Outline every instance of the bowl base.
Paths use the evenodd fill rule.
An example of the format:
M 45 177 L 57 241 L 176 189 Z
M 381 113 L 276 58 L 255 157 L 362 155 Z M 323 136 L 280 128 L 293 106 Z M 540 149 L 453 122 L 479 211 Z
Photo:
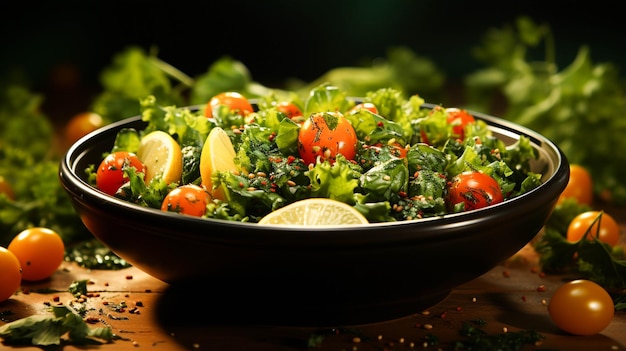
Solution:
M 202 322 L 208 325 L 222 325 L 226 324 L 239 325 L 261 324 L 265 325 L 303 327 L 330 327 L 368 324 L 392 320 L 418 313 L 439 303 L 449 295 L 450 291 L 439 292 L 426 296 L 422 295 L 407 299 L 375 303 L 364 303 L 358 304 L 350 302 L 335 303 L 321 299 L 305 301 L 295 299 L 287 301 L 283 299 L 279 301 L 263 296 L 259 297 L 254 291 L 248 291 L 246 297 L 238 294 L 222 294 L 214 292 L 203 292 L 201 301 L 195 301 L 190 306 L 189 295 L 189 288 L 171 286 L 158 301 L 157 317 L 165 326 L 173 321 L 189 320 L 190 316 L 202 316 Z

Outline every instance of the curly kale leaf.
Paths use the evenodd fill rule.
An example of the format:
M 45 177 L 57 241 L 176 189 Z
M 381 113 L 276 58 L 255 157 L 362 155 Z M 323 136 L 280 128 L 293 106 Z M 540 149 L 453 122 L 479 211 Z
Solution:
M 163 105 L 182 105 L 184 101 L 180 89 L 175 89 L 171 77 L 172 68 L 158 59 L 155 52 L 147 53 L 141 48 L 136 46 L 131 46 L 113 56 L 110 66 L 104 68 L 100 77 L 103 90 L 92 102 L 92 110 L 102 116 L 109 121 L 115 121 L 134 116 L 140 115 L 140 100 L 153 94 Z M 181 73 L 176 71 L 175 78 L 185 84 L 185 88 L 189 88 L 188 84 L 193 84 Z
M 317 164 L 305 173 L 310 178 L 311 197 L 322 197 L 329 198 L 347 203 L 351 205 L 355 205 L 354 191 L 359 185 L 359 180 L 362 174 L 360 167 L 345 159 L 344 155 L 338 154 L 334 164 L 326 161 Z

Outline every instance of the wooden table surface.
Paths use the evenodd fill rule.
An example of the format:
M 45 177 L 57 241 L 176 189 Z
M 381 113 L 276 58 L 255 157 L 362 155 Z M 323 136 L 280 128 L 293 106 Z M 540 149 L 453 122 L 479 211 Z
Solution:
M 507 261 L 478 278 L 454 289 L 447 298 L 425 311 L 407 311 L 407 317 L 373 324 L 331 328 L 320 328 L 238 324 L 234 323 L 223 324 L 213 319 L 203 300 L 202 287 L 211 289 L 210 282 L 198 282 L 198 288 L 181 293 L 172 291 L 171 287 L 134 267 L 116 271 L 86 270 L 73 263 L 66 263 L 47 281 L 34 284 L 26 284 L 10 299 L 0 304 L 0 325 L 35 314 L 50 315 L 49 306 L 56 304 L 83 304 L 88 310 L 89 327 L 109 326 L 115 334 L 123 338 L 107 344 L 87 346 L 65 345 L 45 350 L 60 350 L 64 351 L 87 350 L 119 351 L 130 350 L 255 350 L 262 351 L 313 350 L 360 351 L 371 350 L 452 350 L 455 342 L 466 340 L 459 333 L 465 323 L 480 320 L 486 323 L 481 327 L 489 336 L 533 330 L 545 337 L 535 345 L 526 345 L 523 350 L 626 350 L 626 311 L 617 311 L 611 324 L 597 336 L 574 336 L 562 332 L 552 323 L 547 311 L 547 304 L 554 290 L 570 277 L 544 274 L 539 271 L 535 252 L 528 246 Z M 78 302 L 68 291 L 70 283 L 88 279 L 88 296 Z M 0 343 L 1 350 L 42 351 L 41 347 L 27 346 L 11 346 Z M 619 219 L 624 238 L 626 216 L 621 212 L 615 216 Z

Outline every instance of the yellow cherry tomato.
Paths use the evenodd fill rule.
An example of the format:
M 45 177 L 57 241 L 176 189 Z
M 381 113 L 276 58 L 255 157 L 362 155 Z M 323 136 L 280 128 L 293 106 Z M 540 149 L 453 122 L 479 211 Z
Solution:
M 575 164 L 570 164 L 570 175 L 568 183 L 559 198 L 558 202 L 562 201 L 566 198 L 572 198 L 581 204 L 591 205 L 593 200 L 593 185 L 592 178 L 588 170 L 583 166 Z
M 16 256 L 19 261 L 22 268 L 22 279 L 26 281 L 39 281 L 50 277 L 58 268 L 64 259 L 65 248 L 64 243 L 58 233 L 50 229 L 41 227 L 37 227 L 24 230 L 11 240 L 7 248 L 10 251 Z
M 561 329 L 566 332 L 576 335 L 594 335 L 602 331 L 609 325 L 613 318 L 614 314 L 614 304 L 612 298 L 604 288 L 595 282 L 588 280 L 581 279 L 568 282 L 559 287 L 554 293 L 549 302 L 548 309 L 552 321 Z
M 20 287 L 22 278 L 20 262 L 13 253 L 4 247 L 0 247 L 0 302 L 4 301 L 10 298 L 17 290 Z
M 592 240 L 597 237 L 601 241 L 613 246 L 617 245 L 620 239 L 620 228 L 614 218 L 605 212 L 597 211 L 587 211 L 576 216 L 570 223 L 567 230 L 567 240 L 571 242 L 576 242 L 580 240 L 588 230 L 587 239 Z M 598 232 L 598 222 L 601 225 Z M 597 218 L 602 214 L 601 218 Z
M 68 122 L 65 127 L 65 141 L 67 148 L 73 144 L 79 139 L 91 132 L 105 125 L 105 121 L 99 114 L 92 112 L 82 112 L 73 116 Z

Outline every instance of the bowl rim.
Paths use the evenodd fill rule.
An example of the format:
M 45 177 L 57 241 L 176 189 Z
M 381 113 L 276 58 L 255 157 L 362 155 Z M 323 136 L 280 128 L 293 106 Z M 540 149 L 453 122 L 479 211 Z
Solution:
M 517 140 L 521 134 L 530 139 L 534 148 L 549 151 L 558 162 L 554 165 L 554 172 L 543 180 L 541 185 L 519 196 L 494 205 L 466 212 L 454 213 L 412 220 L 351 225 L 313 226 L 289 226 L 261 225 L 257 223 L 233 221 L 211 218 L 201 218 L 166 212 L 156 209 L 142 206 L 105 194 L 89 184 L 77 174 L 77 164 L 89 152 L 89 142 L 95 138 L 102 139 L 109 135 L 114 136 L 122 128 L 130 124 L 141 123 L 142 116 L 138 115 L 111 123 L 82 137 L 69 148 L 61 161 L 58 175 L 67 192 L 71 192 L 76 201 L 84 202 L 87 198 L 96 203 L 118 210 L 126 210 L 130 209 L 150 218 L 176 222 L 183 221 L 191 225 L 199 225 L 210 223 L 216 224 L 225 229 L 232 227 L 247 229 L 264 230 L 279 233 L 289 233 L 295 231 L 306 233 L 335 232 L 340 229 L 344 233 L 362 233 L 367 231 L 408 226 L 426 226 L 435 222 L 446 227 L 466 226 L 470 223 L 502 211 L 502 208 L 513 208 L 516 204 L 528 201 L 537 201 L 548 196 L 544 189 L 552 186 L 555 180 L 561 180 L 559 193 L 564 189 L 569 177 L 569 166 L 566 156 L 558 146 L 546 137 L 528 128 L 501 118 L 467 109 L 473 116 L 486 122 L 493 131 Z M 198 110 L 205 105 L 192 105 L 183 108 Z M 424 103 L 422 107 L 431 108 L 439 105 Z

